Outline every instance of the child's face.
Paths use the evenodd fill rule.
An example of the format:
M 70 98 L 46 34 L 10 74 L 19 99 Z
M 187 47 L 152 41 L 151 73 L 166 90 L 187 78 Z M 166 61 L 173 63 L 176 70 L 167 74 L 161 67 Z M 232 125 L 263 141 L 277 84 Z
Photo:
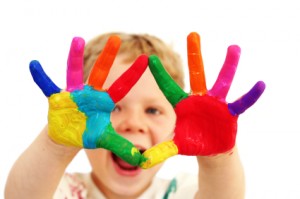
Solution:
M 112 124 L 116 131 L 135 145 L 139 149 L 144 150 L 166 139 L 172 134 L 175 124 L 176 116 L 171 105 L 170 105 L 157 85 L 149 69 L 147 69 L 138 82 L 123 99 L 116 104 L 116 108 L 112 113 L 111 118 Z M 86 150 L 93 172 L 92 176 L 94 181 L 104 194 L 108 195 L 115 194 L 126 196 L 134 196 L 144 191 L 150 184 L 152 179 L 162 165 L 158 165 L 150 169 L 145 170 L 129 165 L 111 153 L 110 151 L 101 149 L 95 150 Z M 131 64 L 123 61 L 124 55 L 119 55 L 116 59 L 103 88 L 108 88 Z

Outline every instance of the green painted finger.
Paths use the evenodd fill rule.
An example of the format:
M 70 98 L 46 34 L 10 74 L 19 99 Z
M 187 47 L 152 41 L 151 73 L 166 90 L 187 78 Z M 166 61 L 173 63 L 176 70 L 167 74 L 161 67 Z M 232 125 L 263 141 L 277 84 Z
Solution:
M 120 135 L 116 133 L 111 124 L 109 124 L 106 129 L 105 131 L 100 137 L 96 144 L 98 148 L 102 148 L 107 149 L 111 151 L 116 155 L 128 163 L 134 166 L 138 166 L 140 162 L 141 162 L 143 158 L 138 149 L 129 141 Z
M 184 92 L 172 78 L 164 68 L 158 57 L 156 55 L 153 55 L 149 56 L 149 67 L 159 87 L 164 94 L 167 99 L 172 105 L 174 108 L 178 102 L 187 97 L 188 97 L 188 94 Z

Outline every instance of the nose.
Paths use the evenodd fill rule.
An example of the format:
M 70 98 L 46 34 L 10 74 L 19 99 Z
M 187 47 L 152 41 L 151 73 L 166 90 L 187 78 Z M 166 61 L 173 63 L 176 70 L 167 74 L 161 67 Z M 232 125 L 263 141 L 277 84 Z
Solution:
M 131 110 L 130 112 L 124 113 L 124 114 L 116 130 L 121 133 L 146 133 L 147 131 L 147 125 L 146 118 L 140 111 L 136 110 Z

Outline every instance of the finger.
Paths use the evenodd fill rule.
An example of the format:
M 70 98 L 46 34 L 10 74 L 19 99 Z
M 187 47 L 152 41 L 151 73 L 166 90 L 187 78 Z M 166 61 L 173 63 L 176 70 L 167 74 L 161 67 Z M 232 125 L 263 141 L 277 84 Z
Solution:
M 152 54 L 149 58 L 149 67 L 159 87 L 164 94 L 167 99 L 173 106 L 174 107 L 178 102 L 187 97 L 188 97 L 188 94 L 184 92 L 172 78 L 167 72 L 164 68 L 158 57 Z
M 138 166 L 140 162 L 142 157 L 138 149 L 130 142 L 126 139 L 120 135 L 116 133 L 111 124 L 109 124 L 105 131 L 98 140 L 97 143 L 97 147 L 107 149 L 111 151 L 116 155 L 128 163 L 134 166 Z
M 83 87 L 83 57 L 85 41 L 82 38 L 78 37 L 74 37 L 70 48 L 69 55 L 67 63 L 67 88 L 66 90 L 71 92 L 75 90 L 81 90 Z
M 239 99 L 236 101 L 232 103 L 229 103 L 228 106 L 229 110 L 232 115 L 239 115 L 242 113 L 254 104 L 259 98 L 261 96 L 265 89 L 265 83 L 261 81 L 259 81 L 253 86 L 251 90 Z
M 36 84 L 37 84 L 44 94 L 44 95 L 48 97 L 55 93 L 59 93 L 61 89 L 55 85 L 53 81 L 49 78 L 38 61 L 34 60 L 30 62 L 30 71 L 33 78 Z
M 89 77 L 88 84 L 97 90 L 102 90 L 103 85 L 106 79 L 110 69 L 116 56 L 121 44 L 121 39 L 117 36 L 111 36 L 108 40 L 104 48 L 101 53 L 98 57 L 94 65 L 90 75 Z
M 228 46 L 226 58 L 224 62 L 224 64 L 214 85 L 210 91 L 209 91 L 212 96 L 214 96 L 218 97 L 222 99 L 225 99 L 228 93 L 237 68 L 241 50 L 240 51 L 240 47 L 236 45 Z
M 200 37 L 196 32 L 193 32 L 188 35 L 187 40 L 187 48 L 189 72 L 191 90 L 193 94 L 197 94 L 204 95 L 207 91 L 206 84 L 205 75 L 202 56 L 201 54 L 201 50 Z
M 129 91 L 132 88 L 142 75 L 146 69 L 148 65 L 148 56 L 144 55 L 140 55 L 136 60 L 129 69 L 122 74 L 111 86 L 107 91 L 111 97 L 114 102 L 116 103 L 126 95 Z
M 174 142 L 172 141 L 165 141 L 167 142 L 163 142 L 145 151 L 142 155 L 143 155 L 145 159 L 141 162 L 140 167 L 144 169 L 147 169 L 152 167 L 164 161 L 170 157 L 171 157 L 178 154 L 178 149 Z

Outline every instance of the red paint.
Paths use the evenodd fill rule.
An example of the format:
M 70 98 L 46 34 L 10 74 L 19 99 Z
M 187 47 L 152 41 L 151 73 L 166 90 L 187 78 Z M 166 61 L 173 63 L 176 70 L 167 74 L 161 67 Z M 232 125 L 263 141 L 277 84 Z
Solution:
M 207 95 L 201 96 L 197 95 L 193 95 L 183 100 L 176 105 L 175 110 L 177 117 L 174 141 L 178 148 L 178 154 L 189 155 L 208 156 L 226 152 L 233 148 L 235 144 L 237 129 L 237 116 L 232 116 L 228 110 L 228 107 L 226 103 L 212 96 Z
M 122 99 L 129 91 L 132 88 L 142 75 L 146 69 L 148 65 L 148 56 L 144 55 L 140 55 L 136 60 L 129 69 L 124 72 L 111 86 L 107 91 L 115 103 Z

